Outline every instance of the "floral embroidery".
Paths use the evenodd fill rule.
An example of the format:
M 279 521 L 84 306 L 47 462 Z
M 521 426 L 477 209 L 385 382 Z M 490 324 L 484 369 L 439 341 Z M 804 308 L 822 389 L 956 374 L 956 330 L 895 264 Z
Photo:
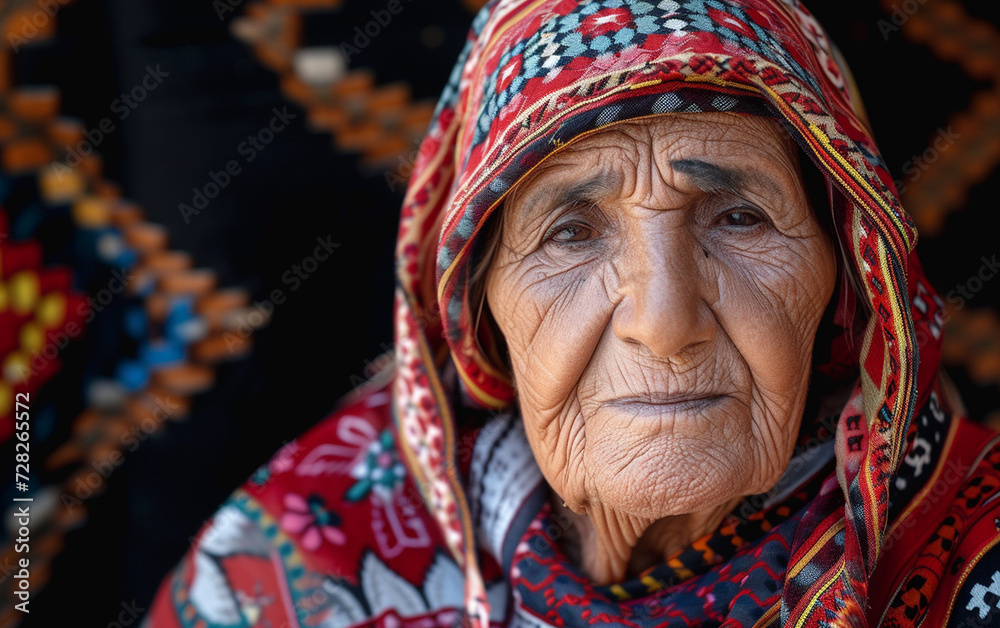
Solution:
M 345 497 L 348 501 L 355 502 L 360 500 L 373 491 L 384 500 L 390 500 L 394 490 L 403 484 L 405 477 L 405 469 L 399 460 L 397 451 L 390 430 L 384 430 L 369 446 L 367 452 L 362 459 L 351 471 L 351 476 L 358 480 L 347 492 Z
M 305 549 L 313 551 L 319 548 L 324 538 L 329 542 L 338 545 L 343 545 L 346 540 L 345 534 L 339 529 L 340 519 L 336 514 L 325 507 L 325 500 L 317 495 L 310 495 L 308 499 L 293 493 L 289 493 L 284 496 L 284 504 L 287 510 L 282 516 L 280 522 L 281 529 L 288 533 L 300 535 L 302 545 Z

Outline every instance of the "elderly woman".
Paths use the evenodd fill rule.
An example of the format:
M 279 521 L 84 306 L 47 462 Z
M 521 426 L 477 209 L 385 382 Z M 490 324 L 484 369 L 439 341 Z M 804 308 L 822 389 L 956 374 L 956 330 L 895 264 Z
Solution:
M 438 109 L 405 199 L 399 233 L 395 363 L 305 436 L 286 446 L 222 507 L 162 589 L 151 615 L 152 626 L 729 626 L 1000 626 L 1000 449 L 996 435 L 962 418 L 962 405 L 939 371 L 942 309 L 913 252 L 916 235 L 897 198 L 844 65 L 810 14 L 795 0 L 592 0 L 501 0 L 482 10 Z

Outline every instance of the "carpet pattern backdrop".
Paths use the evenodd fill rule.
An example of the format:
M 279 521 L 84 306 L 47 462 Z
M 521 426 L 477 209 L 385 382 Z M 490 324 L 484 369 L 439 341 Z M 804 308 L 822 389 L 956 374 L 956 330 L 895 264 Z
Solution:
M 391 348 L 392 255 L 399 205 L 421 139 L 479 0 L 0 0 L 0 436 L 4 465 L 15 466 L 15 401 L 29 397 L 30 469 L 23 483 L 4 480 L 0 540 L 0 626 L 104 626 L 141 617 L 164 574 L 175 564 L 206 517 L 259 463 L 326 413 L 336 400 L 376 370 Z M 843 51 L 856 75 L 880 146 L 920 234 L 920 257 L 947 304 L 945 361 L 972 414 L 1000 428 L 1000 220 L 1000 6 L 989 0 L 858 0 L 810 6 Z M 14 497 L 31 497 L 29 615 L 16 610 L 18 529 L 10 515 Z

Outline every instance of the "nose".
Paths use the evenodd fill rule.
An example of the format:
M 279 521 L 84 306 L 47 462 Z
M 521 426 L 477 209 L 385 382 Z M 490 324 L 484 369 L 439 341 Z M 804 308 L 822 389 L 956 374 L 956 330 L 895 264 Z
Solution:
M 642 345 L 658 357 L 666 359 L 679 356 L 699 345 L 711 341 L 717 330 L 717 323 L 708 301 L 717 291 L 714 280 L 705 271 L 707 258 L 700 244 L 688 233 L 678 233 L 669 237 L 653 234 L 637 237 L 630 249 L 619 257 L 618 267 L 620 300 L 613 315 L 613 330 L 617 337 L 626 342 Z

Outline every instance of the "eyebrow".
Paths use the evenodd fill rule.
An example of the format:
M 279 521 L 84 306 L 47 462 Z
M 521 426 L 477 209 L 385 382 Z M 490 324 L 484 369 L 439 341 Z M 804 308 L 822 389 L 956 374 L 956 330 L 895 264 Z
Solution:
M 724 192 L 732 194 L 736 194 L 750 187 L 758 187 L 762 190 L 775 190 L 779 184 L 772 178 L 764 173 L 757 170 L 739 170 L 725 167 L 698 159 L 683 159 L 670 162 L 672 169 L 688 177 L 693 185 L 700 190 L 707 193 L 717 193 Z
M 544 187 L 527 195 L 521 203 L 528 211 L 530 215 L 544 209 L 581 204 L 591 205 L 596 204 L 612 193 L 615 181 L 606 173 L 600 173 L 590 178 L 567 185 L 550 188 Z
M 603 198 L 610 192 L 611 184 L 610 178 L 605 174 L 600 174 L 584 181 L 578 182 L 561 191 L 558 196 L 556 205 L 561 206 L 582 203 L 595 203 Z

